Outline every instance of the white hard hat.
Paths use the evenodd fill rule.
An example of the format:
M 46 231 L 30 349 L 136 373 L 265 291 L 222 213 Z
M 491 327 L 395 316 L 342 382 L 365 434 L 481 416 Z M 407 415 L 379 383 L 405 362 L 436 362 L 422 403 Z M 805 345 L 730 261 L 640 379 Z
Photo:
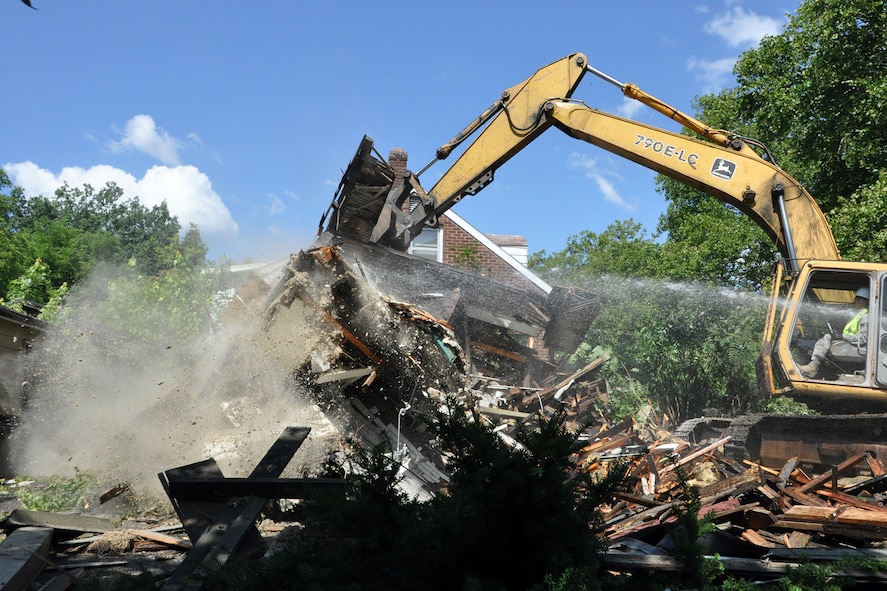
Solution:
M 858 289 L 857 289 L 855 293 L 855 297 L 858 297 L 866 299 L 870 299 L 870 292 L 869 287 L 862 287 Z

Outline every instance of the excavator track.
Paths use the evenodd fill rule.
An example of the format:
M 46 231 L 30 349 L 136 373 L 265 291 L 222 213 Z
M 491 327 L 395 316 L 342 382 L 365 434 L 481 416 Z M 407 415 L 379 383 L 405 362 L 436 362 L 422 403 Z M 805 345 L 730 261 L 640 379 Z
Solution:
M 791 415 L 751 414 L 732 418 L 703 418 L 687 421 L 675 430 L 675 435 L 696 443 L 730 436 L 724 450 L 734 458 L 751 460 L 778 470 L 791 458 L 798 458 L 799 464 L 816 467 L 836 466 L 867 451 L 883 462 L 887 462 L 887 414 L 834 415 L 830 416 L 815 415 L 811 416 Z

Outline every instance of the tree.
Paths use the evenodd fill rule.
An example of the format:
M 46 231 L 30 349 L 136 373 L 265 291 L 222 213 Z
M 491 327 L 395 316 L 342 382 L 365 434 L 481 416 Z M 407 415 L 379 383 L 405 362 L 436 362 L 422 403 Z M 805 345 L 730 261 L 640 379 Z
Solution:
M 709 124 L 756 138 L 768 146 L 778 164 L 803 183 L 830 219 L 839 248 L 846 256 L 853 252 L 866 261 L 887 250 L 887 236 L 866 230 L 883 227 L 882 209 L 865 196 L 876 195 L 879 179 L 887 165 L 887 154 L 881 148 L 887 138 L 887 15 L 882 2 L 875 0 L 805 0 L 781 34 L 765 38 L 758 47 L 743 54 L 734 68 L 738 85 L 719 94 L 703 96 L 696 102 L 697 117 Z M 852 231 L 844 231 L 838 221 L 856 224 Z M 686 205 L 678 198 L 671 203 L 677 209 Z M 665 195 L 670 201 L 675 194 L 670 188 Z
M 664 177 L 659 178 L 661 191 L 668 196 L 667 210 L 660 218 L 657 230 L 668 238 L 662 244 L 660 276 L 676 280 L 699 281 L 732 289 L 736 288 L 759 292 L 767 290 L 772 279 L 775 256 L 772 242 L 761 229 L 740 211 L 694 188 Z
M 561 283 L 581 281 L 588 278 L 606 275 L 616 275 L 626 277 L 647 277 L 660 275 L 660 245 L 647 235 L 640 224 L 630 219 L 626 221 L 616 221 L 599 234 L 588 231 L 569 237 L 565 249 L 549 255 L 544 250 L 530 256 L 529 267 L 535 271 Z
M 654 406 L 678 422 L 701 415 L 706 407 L 715 408 L 725 414 L 739 413 L 754 410 L 757 399 L 755 364 L 767 300 L 736 291 L 719 289 L 699 283 L 672 283 L 648 280 L 621 283 L 606 293 L 607 301 L 589 330 L 588 341 L 611 352 L 631 377 L 641 383 L 647 397 Z
M 67 283 L 55 288 L 52 284 L 49 275 L 49 267 L 38 258 L 33 265 L 22 275 L 9 283 L 5 298 L 0 298 L 0 304 L 4 305 L 21 313 L 25 313 L 25 307 L 38 303 L 43 306 L 38 316 L 42 319 L 52 320 L 57 313 L 62 302 L 68 291 Z
M 22 276 L 38 258 L 45 266 L 43 270 L 50 285 L 57 287 L 66 284 L 73 287 L 100 263 L 128 267 L 131 263 L 137 275 L 157 277 L 184 263 L 191 269 L 205 266 L 208 249 L 194 224 L 181 236 L 178 219 L 170 214 L 165 202 L 152 207 L 143 206 L 136 198 L 125 198 L 121 188 L 110 182 L 97 192 L 90 184 L 76 189 L 66 184 L 59 188 L 52 197 L 40 196 L 27 198 L 21 188 L 13 186 L 4 171 L 0 170 L 0 190 L 11 189 L 9 194 L 0 194 L 0 284 L 0 293 L 4 293 L 11 282 Z

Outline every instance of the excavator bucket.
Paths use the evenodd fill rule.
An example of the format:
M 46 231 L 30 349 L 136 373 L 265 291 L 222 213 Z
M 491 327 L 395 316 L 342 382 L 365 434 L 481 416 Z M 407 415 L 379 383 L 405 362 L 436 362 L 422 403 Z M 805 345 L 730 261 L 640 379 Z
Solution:
M 318 235 L 325 231 L 333 235 L 351 238 L 363 242 L 379 242 L 371 239 L 375 234 L 388 234 L 393 226 L 394 212 L 388 198 L 397 181 L 395 169 L 375 151 L 372 138 L 364 136 L 354 156 L 345 171 L 330 205 L 322 217 L 318 229 Z

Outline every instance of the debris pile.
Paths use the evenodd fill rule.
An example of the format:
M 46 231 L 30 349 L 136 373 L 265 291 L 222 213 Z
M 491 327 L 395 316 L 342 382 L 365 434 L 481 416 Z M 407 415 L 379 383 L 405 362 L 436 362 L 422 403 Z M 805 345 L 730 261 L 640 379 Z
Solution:
M 716 529 L 702 540 L 708 553 L 722 557 L 725 573 L 762 580 L 778 576 L 801 560 L 836 560 L 849 556 L 880 560 L 887 558 L 877 546 L 887 538 L 887 474 L 879 457 L 867 451 L 856 452 L 822 471 L 797 458 L 775 468 L 729 455 L 731 440 L 726 431 L 706 440 L 676 437 L 666 419 L 645 408 L 633 419 L 611 425 L 604 412 L 610 392 L 599 371 L 608 358 L 604 357 L 566 375 L 541 352 L 583 336 L 596 306 L 595 294 L 516 287 L 380 247 L 336 239 L 292 256 L 281 280 L 273 287 L 252 276 L 225 315 L 232 323 L 250 313 L 259 319 L 252 334 L 238 333 L 240 343 L 256 347 L 270 361 L 262 370 L 281 373 L 272 382 L 288 381 L 299 392 L 309 391 L 319 412 L 336 418 L 322 429 L 335 428 L 341 455 L 348 445 L 388 445 L 404 466 L 403 488 L 412 498 L 429 499 L 447 484 L 446 460 L 438 453 L 425 421 L 453 395 L 505 439 L 560 410 L 586 443 L 576 459 L 577 469 L 597 473 L 617 462 L 627 462 L 631 479 L 610 505 L 602 507 L 610 549 L 604 560 L 613 571 L 678 570 L 668 527 L 693 498 L 698 498 L 700 518 L 711 519 Z M 14 507 L 14 494 L 9 494 L 9 515 L 3 523 L 9 548 L 27 548 L 25 552 L 0 552 L 24 590 L 34 579 L 71 578 L 89 568 L 113 569 L 152 554 L 151 571 L 166 580 L 168 589 L 199 588 L 192 575 L 223 565 L 232 552 L 252 553 L 289 524 L 260 522 L 270 499 L 302 499 L 316 489 L 343 486 L 337 478 L 293 478 L 285 471 L 311 429 L 289 427 L 245 478 L 226 476 L 214 457 L 178 467 L 156 467 L 174 512 L 155 523 L 134 523 L 103 516 L 127 486 L 115 486 L 79 515 L 31 512 Z M 245 391 L 259 383 L 252 374 L 226 387 Z M 860 581 L 880 581 L 876 572 L 848 572 Z M 576 322 L 568 324 L 557 309 L 567 310 Z M 236 426 L 236 413 L 226 406 L 231 423 Z M 68 573 L 57 576 L 50 566 Z

